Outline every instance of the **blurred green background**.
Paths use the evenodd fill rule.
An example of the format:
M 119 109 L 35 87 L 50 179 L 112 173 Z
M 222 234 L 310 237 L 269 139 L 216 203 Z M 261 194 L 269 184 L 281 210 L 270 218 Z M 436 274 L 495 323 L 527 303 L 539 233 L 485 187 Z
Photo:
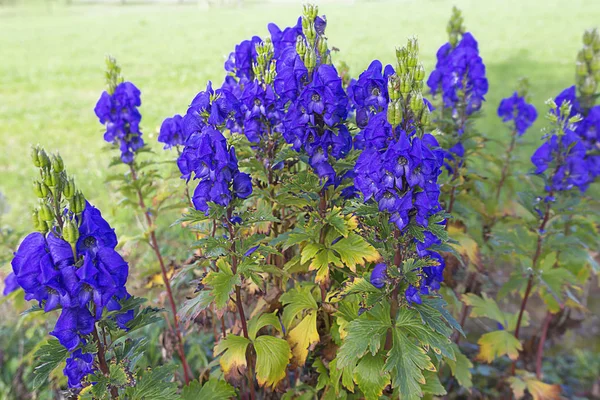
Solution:
M 39 143 L 50 151 L 60 151 L 68 168 L 88 198 L 108 214 L 117 214 L 111 221 L 119 230 L 132 220 L 124 213 L 120 214 L 113 195 L 104 182 L 110 155 L 103 151 L 102 129 L 93 112 L 94 105 L 104 87 L 104 55 L 113 54 L 121 65 L 125 78 L 132 81 L 142 90 L 143 136 L 161 158 L 174 158 L 174 152 L 163 152 L 156 140 L 158 127 L 165 117 L 184 112 L 191 99 L 211 80 L 220 85 L 224 76 L 223 62 L 236 43 L 255 35 L 267 36 L 267 23 L 272 21 L 282 27 L 294 24 L 301 11 L 301 2 L 194 2 L 162 1 L 158 3 L 141 3 L 128 0 L 126 4 L 73 0 L 69 7 L 63 0 L 5 1 L 0 7 L 0 132 L 2 148 L 0 155 L 0 189 L 11 208 L 4 220 L 6 224 L 24 229 L 29 227 L 29 210 L 34 204 L 30 183 L 33 171 L 29 157 L 29 146 Z M 445 29 L 453 4 L 462 9 L 466 26 L 480 43 L 480 51 L 488 70 L 490 87 L 481 128 L 486 134 L 503 140 L 507 133 L 494 113 L 500 99 L 511 94 L 519 77 L 527 76 L 531 81 L 533 101 L 542 115 L 545 109 L 543 102 L 574 82 L 574 61 L 584 30 L 599 23 L 600 1 L 494 0 L 481 1 L 413 0 L 407 1 L 323 2 L 319 13 L 327 15 L 329 44 L 340 49 L 333 62 L 347 61 L 352 76 L 357 76 L 374 58 L 393 63 L 395 46 L 405 43 L 406 36 L 417 35 L 427 72 L 434 67 L 436 49 L 447 40 Z M 528 134 L 530 143 L 535 142 L 544 123 L 542 117 Z M 520 149 L 525 158 L 530 149 Z

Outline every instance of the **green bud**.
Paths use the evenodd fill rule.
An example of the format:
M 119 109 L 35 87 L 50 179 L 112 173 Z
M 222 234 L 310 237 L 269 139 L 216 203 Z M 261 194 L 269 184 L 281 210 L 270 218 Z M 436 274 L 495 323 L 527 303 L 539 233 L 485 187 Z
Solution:
M 41 162 L 39 153 L 40 149 L 37 147 L 32 147 L 31 152 L 31 156 L 34 166 L 39 167 L 41 167 Z
M 417 66 L 418 62 L 418 53 L 416 52 L 411 52 L 408 57 L 407 59 L 407 63 L 408 67 L 412 70 L 413 69 Z
M 388 79 L 388 91 L 390 100 L 398 100 L 400 97 L 400 92 L 399 88 L 397 84 L 397 77 L 395 74 L 394 76 L 390 76 Z
M 82 213 L 85 208 L 85 198 L 81 192 L 77 191 L 74 195 L 69 201 L 70 205 L 70 209 L 73 213 L 78 214 Z
M 592 72 L 596 72 L 600 71 L 600 54 L 596 54 L 590 63 L 590 68 Z
M 397 126 L 395 124 L 396 117 L 395 116 L 395 109 L 394 105 L 396 101 L 390 101 L 388 104 L 387 113 L 387 115 L 386 113 L 388 123 L 390 123 L 393 127 Z
M 590 46 L 586 46 L 581 50 L 583 50 L 583 54 L 585 61 L 589 61 L 588 62 L 592 60 L 594 56 L 594 51 L 592 47 Z
M 427 127 L 430 123 L 431 122 L 430 113 L 429 109 L 426 107 L 424 107 L 422 111 L 420 120 L 421 124 L 423 127 Z
M 449 36 L 449 42 L 454 49 L 458 43 L 458 34 L 453 32 Z
M 580 90 L 581 90 L 582 94 L 587 95 L 592 95 L 596 92 L 597 84 L 596 79 L 592 76 L 587 76 L 581 86 Z
M 397 48 L 396 51 L 396 56 L 398 61 L 406 59 L 408 52 L 406 48 L 404 47 L 400 48 Z
M 403 111 L 402 104 L 400 100 L 396 100 L 393 105 L 395 110 L 394 117 L 395 117 L 393 126 L 394 125 L 395 126 L 399 125 L 402 121 L 403 117 Z
M 425 75 L 425 70 L 422 64 L 420 64 L 416 66 L 414 76 L 415 80 L 420 82 L 421 81 L 424 79 Z
M 405 73 L 400 79 L 400 91 L 403 96 L 406 96 L 411 91 L 412 87 L 412 81 L 409 75 Z
M 327 53 L 328 48 L 327 45 L 327 40 L 323 37 L 319 37 L 317 41 L 317 48 L 321 56 L 325 56 Z
M 415 37 L 411 37 L 413 38 L 409 38 L 407 44 L 407 51 L 410 53 L 418 54 L 419 49 L 418 42 L 417 38 Z
M 587 69 L 587 65 L 585 62 L 577 61 L 576 64 L 576 74 L 578 77 L 582 77 L 587 75 L 588 71 Z
M 72 179 L 67 179 L 64 184 L 63 191 L 64 196 L 68 199 L 70 199 L 74 196 L 75 192 L 75 184 L 73 179 L 71 178 Z
M 55 171 L 59 173 L 63 171 L 64 169 L 64 163 L 60 155 L 58 154 L 53 154 L 52 157 L 51 163 L 52 167 Z
M 47 154 L 43 149 L 40 149 L 38 152 L 38 156 L 41 169 L 42 168 L 48 168 L 51 166 L 51 162 L 50 159 Z
M 420 92 L 414 92 L 412 94 L 411 92 L 410 103 L 410 107 L 413 112 L 415 115 L 419 115 L 424 106 L 423 98 Z
M 583 42 L 585 46 L 591 46 L 594 40 L 594 36 L 595 30 L 586 30 L 584 33 L 583 38 Z
M 58 186 L 60 183 L 60 175 L 56 172 L 53 170 L 49 170 L 51 171 L 47 171 L 44 175 L 44 183 L 51 188 Z
M 46 197 L 43 192 L 42 189 L 42 183 L 37 181 L 34 181 L 33 184 L 33 189 L 34 193 L 37 197 L 41 199 Z
M 79 231 L 77 226 L 73 220 L 67 220 L 63 228 L 63 236 L 65 240 L 69 243 L 74 244 L 76 243 L 79 237 Z
M 575 59 L 579 62 L 584 62 L 586 61 L 585 57 L 585 53 L 583 49 L 582 49 L 577 53 L 577 58 Z
M 305 56 L 304 63 L 307 69 L 310 71 L 314 70 L 316 66 L 316 55 L 314 50 L 310 45 L 307 49 Z
M 46 221 L 52 221 L 54 218 L 54 216 L 47 204 L 41 204 L 39 211 L 39 215 L 41 220 Z
M 296 50 L 302 59 L 303 57 L 306 52 L 306 45 L 304 39 L 300 34 L 298 37 L 297 35 L 296 46 Z

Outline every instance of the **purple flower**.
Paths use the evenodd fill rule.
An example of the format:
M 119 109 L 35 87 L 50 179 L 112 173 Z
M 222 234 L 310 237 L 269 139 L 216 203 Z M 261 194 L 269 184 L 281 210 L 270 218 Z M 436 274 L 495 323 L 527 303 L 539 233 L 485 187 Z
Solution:
M 504 122 L 512 121 L 514 124 L 514 128 L 519 136 L 523 135 L 528 128 L 533 124 L 537 117 L 537 111 L 533 105 L 527 103 L 524 97 L 519 96 L 516 91 L 512 96 L 502 100 L 497 111 L 499 117 L 501 117 Z
M 371 273 L 370 280 L 371 284 L 376 288 L 380 289 L 384 287 L 387 279 L 387 272 L 386 274 L 387 267 L 385 263 L 380 263 L 376 265 Z
M 68 384 L 70 388 L 82 388 L 81 382 L 86 376 L 94 372 L 94 368 L 93 363 L 94 359 L 94 355 L 89 353 L 82 353 L 81 349 L 76 349 L 66 361 L 66 365 L 63 371 L 68 380 Z
M 164 148 L 168 149 L 174 146 L 178 146 L 184 144 L 187 138 L 183 131 L 183 117 L 177 114 L 175 116 L 165 119 L 162 124 L 159 132 L 158 141 L 165 144 Z

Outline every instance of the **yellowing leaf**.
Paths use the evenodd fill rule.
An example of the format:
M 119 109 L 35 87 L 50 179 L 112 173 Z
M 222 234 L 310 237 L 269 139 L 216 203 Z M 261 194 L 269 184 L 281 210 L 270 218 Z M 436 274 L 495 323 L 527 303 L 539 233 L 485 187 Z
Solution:
M 292 355 L 289 345 L 285 340 L 271 336 L 266 335 L 257 337 L 253 344 L 255 349 L 257 357 L 256 362 L 256 375 L 259 385 L 266 386 L 274 388 L 286 375 L 286 371 L 288 363 Z
M 211 294 L 215 299 L 215 304 L 217 308 L 222 309 L 227 305 L 230 295 L 233 291 L 235 285 L 239 285 L 241 282 L 239 275 L 232 275 L 225 271 L 211 271 L 202 281 L 204 284 L 212 288 Z
M 384 361 L 382 355 L 379 354 L 375 356 L 370 354 L 366 354 L 354 369 L 353 374 L 353 378 L 364 395 L 365 400 L 378 400 L 382 394 L 383 390 L 390 382 L 390 377 L 389 373 L 384 371 Z
M 495 358 L 507 355 L 510 359 L 515 360 L 518 358 L 520 349 L 522 351 L 522 346 L 518 339 L 511 333 L 505 330 L 499 330 L 482 335 L 478 342 L 480 349 L 476 359 L 484 362 L 491 363 Z
M 308 354 L 308 349 L 313 343 L 317 343 L 320 339 L 317 329 L 316 320 L 317 322 L 317 312 L 315 309 L 306 316 L 288 333 L 287 340 L 292 350 L 294 364 L 298 366 L 304 365 Z
M 317 310 L 318 306 L 311 292 L 311 290 L 316 286 L 312 285 L 306 285 L 294 288 L 281 295 L 280 300 L 285 307 L 283 313 L 283 323 L 286 329 L 290 330 L 295 318 L 301 313 L 306 310 L 310 311 L 313 310 Z
M 244 337 L 230 334 L 225 338 L 224 338 L 215 346 L 214 353 L 216 355 L 223 353 L 220 358 L 220 364 L 226 376 L 234 373 L 243 374 L 247 366 L 246 357 L 246 353 L 247 347 L 250 343 L 250 341 Z
M 331 249 L 325 249 L 318 252 L 313 259 L 310 265 L 309 270 L 317 270 L 317 274 L 315 280 L 318 284 L 327 280 L 329 276 L 329 264 L 332 263 L 338 265 L 340 264 L 340 260 Z
M 356 271 L 356 265 L 365 265 L 365 262 L 373 262 L 379 260 L 381 257 L 377 250 L 372 246 L 363 238 L 355 233 L 351 233 L 347 237 L 343 238 L 333 245 L 331 249 L 335 250 L 344 264 L 353 271 Z
M 165 285 L 162 273 L 162 271 L 160 272 L 155 273 L 147 278 L 147 282 L 144 287 L 148 289 Z M 167 271 L 166 275 L 168 280 L 170 280 L 173 276 L 175 272 L 175 270 L 174 265 L 171 265 L 169 270 Z
M 479 248 L 477 242 L 471 237 L 465 233 L 463 229 L 454 225 L 450 224 L 448 227 L 448 233 L 450 237 L 458 242 L 458 244 L 452 244 L 456 249 L 466 260 L 468 262 L 478 267 L 481 263 Z
M 534 400 L 559 400 L 562 398 L 560 385 L 554 385 L 545 383 L 537 379 L 532 373 L 522 370 L 517 370 L 517 376 L 508 378 L 508 381 L 517 400 L 522 399 L 525 395 L 526 389 L 533 399 Z

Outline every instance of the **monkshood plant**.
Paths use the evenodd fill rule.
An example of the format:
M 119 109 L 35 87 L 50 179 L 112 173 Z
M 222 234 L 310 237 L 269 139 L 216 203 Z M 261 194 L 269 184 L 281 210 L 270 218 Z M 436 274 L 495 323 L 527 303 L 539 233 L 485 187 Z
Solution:
M 157 183 L 161 178 L 155 163 L 151 160 L 145 161 L 138 160 L 141 154 L 150 152 L 143 140 L 140 124 L 142 117 L 138 109 L 141 104 L 141 92 L 132 82 L 124 81 L 121 75 L 121 70 L 115 59 L 109 56 L 106 60 L 106 75 L 107 91 L 103 92 L 94 109 L 96 116 L 105 127 L 104 140 L 120 151 L 120 155 L 111 162 L 111 167 L 120 168 L 125 165 L 127 173 L 115 173 L 109 177 L 109 181 L 115 182 L 119 191 L 123 196 L 122 204 L 139 210 L 143 215 L 145 223 L 144 239 L 153 251 L 160 268 L 161 283 L 165 286 L 168 301 L 172 315 L 172 322 L 167 322 L 170 333 L 174 338 L 174 344 L 183 368 L 183 379 L 187 384 L 193 379 L 184 348 L 183 334 L 177 316 L 177 307 L 169 279 L 169 271 L 157 239 L 155 222 L 160 213 L 173 205 L 169 203 L 170 195 L 156 195 L 159 189 Z M 160 139 L 165 134 L 161 133 Z M 153 201 L 149 202 L 150 197 Z
M 139 379 L 146 380 L 147 373 L 140 377 L 137 361 L 148 342 L 142 338 L 132 338 L 132 333 L 157 320 L 156 310 L 142 307 L 145 300 L 131 296 L 125 287 L 130 270 L 128 264 L 115 249 L 118 243 L 116 234 L 98 210 L 87 201 L 65 169 L 61 157 L 57 154 L 49 156 L 43 149 L 36 147 L 32 151 L 33 164 L 38 168 L 39 179 L 33 182 L 34 192 L 38 199 L 38 205 L 32 214 L 34 231 L 26 236 L 20 244 L 11 262 L 13 272 L 4 292 L 23 290 L 26 300 L 38 302 L 26 313 L 61 311 L 53 330 L 48 333 L 55 338 L 40 346 L 34 357 L 35 363 L 33 390 L 37 390 L 59 366 L 63 366 L 63 374 L 67 379 L 68 395 L 80 398 L 142 398 L 150 393 L 147 387 L 135 382 Z M 153 390 L 161 391 L 172 385 L 159 379 L 153 383 Z
M 422 95 L 425 71 L 419 60 L 417 39 L 411 39 L 396 52 L 397 65 L 384 67 L 376 60 L 356 79 L 345 84 L 333 62 L 325 33 L 327 22 L 314 6 L 306 6 L 296 25 L 282 30 L 270 23 L 268 39 L 255 38 L 241 42 L 225 63 L 226 78 L 219 89 L 210 84 L 193 99 L 185 115 L 164 120 L 158 139 L 168 147 L 179 146 L 178 168 L 190 187 L 191 210 L 179 220 L 198 233 L 196 263 L 183 268 L 180 275 L 193 279 L 192 294 L 179 312 L 183 322 L 204 321 L 201 328 L 215 335 L 214 353 L 226 378 L 252 399 L 283 397 L 360 398 L 377 399 L 382 395 L 409 398 L 446 394 L 435 371 L 446 363 L 462 385 L 470 385 L 469 361 L 449 339 L 454 329 L 461 330 L 437 292 L 443 279 L 444 261 L 439 251 L 450 251 L 445 224 L 448 217 L 440 203 L 439 178 L 445 154 L 429 131 L 431 105 Z

